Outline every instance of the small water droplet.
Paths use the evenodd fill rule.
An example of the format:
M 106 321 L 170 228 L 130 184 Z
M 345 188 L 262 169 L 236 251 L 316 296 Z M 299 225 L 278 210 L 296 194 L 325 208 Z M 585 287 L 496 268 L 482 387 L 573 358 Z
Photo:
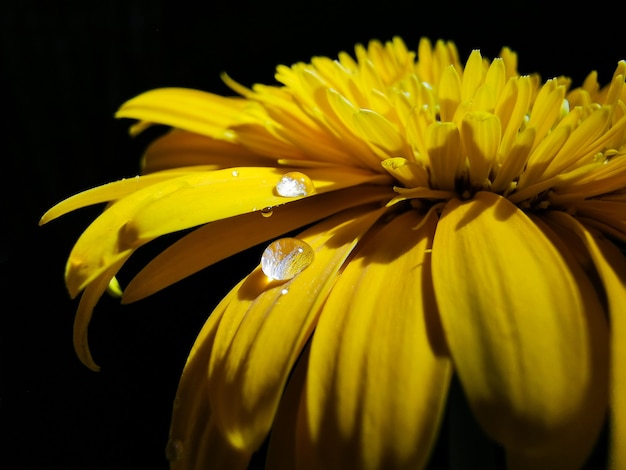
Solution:
M 285 295 L 290 291 L 286 288 L 283 288 L 281 291 L 281 295 Z
M 239 171 L 237 170 L 233 170 L 232 172 L 232 176 L 235 177 L 239 176 Z
M 282 238 L 271 243 L 264 251 L 261 258 L 261 266 L 263 271 L 269 278 L 277 280 L 288 280 L 293 278 L 304 270 L 312 263 L 314 256 L 314 251 L 307 243 L 295 238 Z
M 183 450 L 183 444 L 181 440 L 175 439 L 170 439 L 167 444 L 165 454 L 166 452 L 166 458 L 171 462 L 176 462 L 182 458 Z
M 275 188 L 277 194 L 283 197 L 296 197 L 310 195 L 315 191 L 314 183 L 306 174 L 299 172 L 288 172 L 281 177 Z
M 260 211 L 262 216 L 267 218 L 272 216 L 273 214 L 273 208 L 271 207 L 265 207 Z

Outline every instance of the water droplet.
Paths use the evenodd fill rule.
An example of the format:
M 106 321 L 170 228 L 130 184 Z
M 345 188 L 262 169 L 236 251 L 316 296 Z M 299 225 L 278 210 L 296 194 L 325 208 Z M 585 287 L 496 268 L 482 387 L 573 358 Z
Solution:
M 271 243 L 264 251 L 261 258 L 261 266 L 263 271 L 269 278 L 277 280 L 288 280 L 293 278 L 305 269 L 312 263 L 314 256 L 314 251 L 307 243 L 295 238 L 282 238 Z
M 231 174 L 232 174 L 233 177 L 235 177 L 239 176 L 239 171 L 237 170 L 233 170 Z
M 281 291 L 281 295 L 285 295 L 290 291 L 286 288 L 283 288 Z
M 304 196 L 312 194 L 315 190 L 313 182 L 306 174 L 299 172 L 288 172 L 281 177 L 275 188 L 278 195 L 285 197 L 295 197 Z
M 183 450 L 183 444 L 181 440 L 175 439 L 170 439 L 167 444 L 165 452 L 166 454 L 166 458 L 171 462 L 176 462 L 182 458 Z
M 260 211 L 262 216 L 267 218 L 272 216 L 273 214 L 273 208 L 271 207 L 265 207 Z

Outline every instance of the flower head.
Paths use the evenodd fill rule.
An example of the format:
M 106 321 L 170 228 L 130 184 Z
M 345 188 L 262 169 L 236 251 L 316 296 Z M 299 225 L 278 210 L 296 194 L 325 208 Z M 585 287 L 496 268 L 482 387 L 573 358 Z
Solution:
M 268 468 L 419 468 L 425 465 L 439 430 L 452 375 L 456 374 L 477 420 L 488 435 L 504 447 L 510 465 L 577 469 L 587 458 L 610 411 L 611 459 L 616 469 L 626 465 L 626 399 L 625 341 L 626 260 L 618 248 L 626 239 L 626 61 L 619 62 L 610 84 L 601 88 L 593 72 L 578 89 L 565 76 L 542 81 L 538 75 L 519 75 L 515 53 L 506 48 L 490 62 L 475 49 L 463 66 L 453 43 L 422 39 L 415 54 L 398 37 L 387 43 L 375 41 L 332 59 L 324 57 L 276 69 L 277 85 L 256 85 L 249 89 L 223 76 L 239 97 L 223 97 L 195 90 L 175 88 L 155 89 L 127 101 L 116 116 L 138 120 L 130 130 L 136 135 L 154 123 L 172 127 L 145 150 L 142 175 L 85 191 L 58 204 L 44 215 L 42 223 L 88 204 L 109 203 L 78 240 L 67 262 L 66 279 L 71 296 L 82 294 L 75 322 L 75 344 L 80 359 L 94 369 L 85 334 L 94 305 L 136 249 L 162 235 L 194 228 L 150 262 L 123 290 L 123 302 L 137 301 L 237 252 L 264 242 L 269 244 L 260 265 L 222 300 L 201 330 L 183 372 L 174 409 L 168 453 L 174 468 L 200 468 L 205 464 L 242 469 L 269 435 Z M 296 237 L 279 238 L 301 227 Z

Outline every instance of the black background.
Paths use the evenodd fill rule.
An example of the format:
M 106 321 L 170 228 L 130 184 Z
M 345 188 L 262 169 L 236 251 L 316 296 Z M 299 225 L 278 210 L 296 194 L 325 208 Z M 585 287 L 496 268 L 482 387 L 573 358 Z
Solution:
M 464 61 L 474 47 L 493 58 L 505 44 L 518 52 L 520 73 L 540 72 L 543 78 L 569 74 L 578 85 L 592 68 L 598 70 L 602 84 L 609 81 L 618 60 L 626 57 L 623 24 L 618 24 L 619 10 L 606 2 L 586 12 L 571 4 L 444 2 L 365 2 L 189 1 L 27 2 L 5 2 L 0 9 L 2 44 L 0 63 L 2 130 L 0 145 L 2 184 L 0 246 L 2 309 L 0 316 L 0 424 L 5 435 L 0 440 L 0 454 L 4 462 L 16 459 L 22 469 L 163 469 L 170 409 L 180 371 L 198 329 L 221 296 L 258 261 L 256 248 L 136 304 L 124 306 L 106 296 L 98 306 L 89 332 L 92 350 L 103 371 L 94 374 L 78 362 L 72 348 L 72 321 L 77 302 L 69 299 L 62 280 L 65 260 L 76 238 L 100 208 L 86 208 L 39 228 L 36 223 L 45 210 L 58 201 L 85 188 L 136 174 L 143 141 L 128 138 L 127 123 L 114 120 L 113 113 L 122 102 L 147 89 L 164 86 L 184 86 L 231 94 L 218 77 L 223 70 L 242 84 L 273 83 L 274 66 L 308 60 L 315 55 L 335 56 L 341 50 L 352 52 L 355 43 L 401 36 L 413 50 L 422 36 L 454 40 Z

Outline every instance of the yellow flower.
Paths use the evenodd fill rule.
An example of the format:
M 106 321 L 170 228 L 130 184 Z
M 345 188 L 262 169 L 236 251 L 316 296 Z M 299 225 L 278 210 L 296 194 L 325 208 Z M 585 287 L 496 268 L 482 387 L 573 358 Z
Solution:
M 77 241 L 66 266 L 66 283 L 72 296 L 82 295 L 75 322 L 75 345 L 82 362 L 96 370 L 85 337 L 93 306 L 106 289 L 115 290 L 115 275 L 137 248 L 165 234 L 196 227 L 154 259 L 123 289 L 122 302 L 134 302 L 239 251 L 271 240 L 260 265 L 227 295 L 207 320 L 188 358 L 174 407 L 168 452 L 173 468 L 245 468 L 253 454 L 269 436 L 267 468 L 362 469 L 423 468 L 439 432 L 452 374 L 457 376 L 479 425 L 504 449 L 511 468 L 579 468 L 590 453 L 607 418 L 610 432 L 610 458 L 613 468 L 626 468 L 626 260 L 619 248 L 626 239 L 626 61 L 619 62 L 611 82 L 602 89 L 593 73 L 575 90 L 565 76 L 542 81 L 538 75 L 518 75 L 515 53 L 506 48 L 491 62 L 474 50 L 463 66 L 453 43 L 422 39 L 415 54 L 398 37 L 387 43 L 373 41 L 333 60 L 325 57 L 276 69 L 277 85 L 243 86 L 223 76 L 239 97 L 223 97 L 195 90 L 172 88 L 151 90 L 124 103 L 116 117 L 136 119 L 133 135 L 156 123 L 173 128 L 146 148 L 143 175 L 91 189 L 61 202 L 44 215 L 42 223 L 86 205 L 110 202 Z M 302 227 L 296 238 L 279 238 Z

